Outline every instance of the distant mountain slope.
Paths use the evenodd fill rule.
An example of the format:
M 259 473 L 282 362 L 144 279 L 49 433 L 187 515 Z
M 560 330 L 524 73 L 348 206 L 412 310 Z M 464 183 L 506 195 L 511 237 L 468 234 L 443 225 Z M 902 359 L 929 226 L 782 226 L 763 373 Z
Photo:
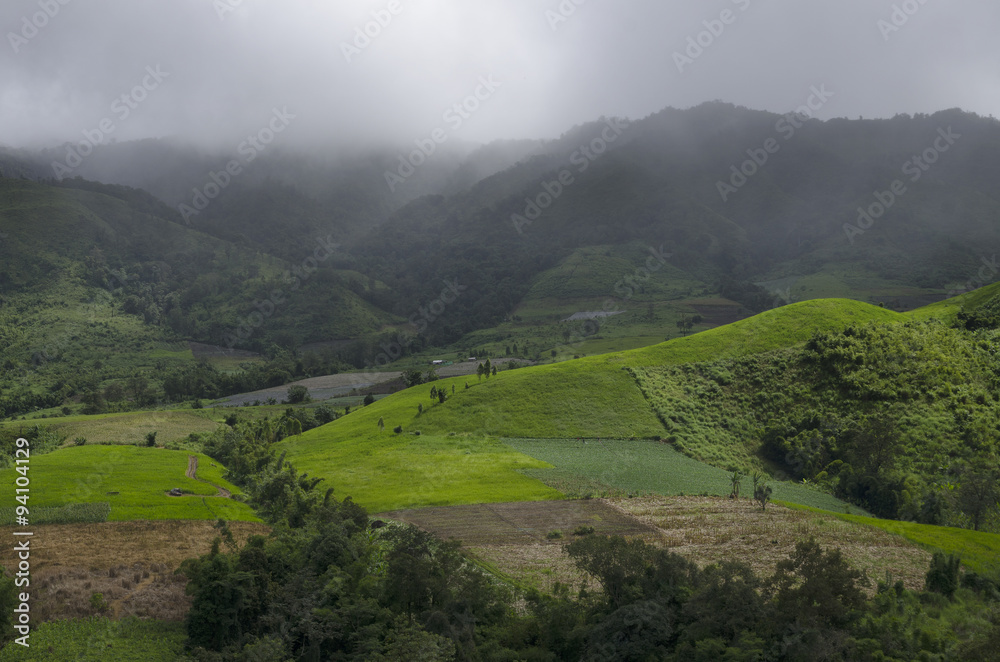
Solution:
M 1000 122 L 955 110 L 887 120 L 806 120 L 712 102 L 687 110 L 668 109 L 633 122 L 610 118 L 574 127 L 555 140 L 500 142 L 478 148 L 449 142 L 391 191 L 384 178 L 413 147 L 307 155 L 276 145 L 261 154 L 189 221 L 195 230 L 294 264 L 305 260 L 316 237 L 332 237 L 341 247 L 330 266 L 360 274 L 367 288 L 360 296 L 369 304 L 405 319 L 431 303 L 447 282 L 462 292 L 423 332 L 420 345 L 450 345 L 474 332 L 506 324 L 521 310 L 570 305 L 568 298 L 598 300 L 644 264 L 634 248 L 652 249 L 670 258 L 643 296 L 630 299 L 626 309 L 662 297 L 721 296 L 752 312 L 814 298 L 853 298 L 907 310 L 1000 277 L 995 265 L 981 279 L 982 264 L 994 265 L 1000 242 L 1000 203 L 993 185 L 1000 170 Z M 75 171 L 88 177 L 145 188 L 173 207 L 194 202 L 232 155 L 207 154 L 172 141 L 151 140 L 102 146 Z M 593 255 L 585 282 L 573 282 L 572 263 Z M 64 147 L 36 155 L 35 168 L 59 158 Z M 682 311 L 673 305 L 660 321 L 672 326 Z M 649 323 L 639 334 L 664 336 Z M 372 360 L 355 351 L 354 364 Z
M 0 396 L 14 397 L 1 410 L 23 411 L 30 401 L 49 408 L 87 389 L 93 390 L 162 363 L 154 378 L 163 379 L 163 365 L 194 360 L 171 348 L 184 341 L 253 348 L 273 354 L 276 347 L 295 347 L 303 343 L 369 337 L 398 319 L 370 302 L 379 286 L 358 274 L 333 268 L 338 248 L 325 236 L 300 245 L 301 256 L 297 262 L 286 262 L 188 228 L 175 211 L 144 191 L 71 179 L 56 186 L 0 177 Z

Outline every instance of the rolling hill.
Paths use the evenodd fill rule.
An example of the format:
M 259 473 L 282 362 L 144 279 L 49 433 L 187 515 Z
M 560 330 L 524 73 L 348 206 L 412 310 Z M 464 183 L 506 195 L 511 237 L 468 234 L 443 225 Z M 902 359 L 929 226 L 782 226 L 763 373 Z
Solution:
M 962 508 L 944 505 L 944 494 L 963 481 L 964 465 L 997 455 L 988 431 L 998 427 L 992 331 L 972 332 L 945 324 L 977 302 L 983 307 L 1000 296 L 1000 285 L 933 308 L 904 314 L 849 300 L 822 300 L 790 305 L 729 325 L 648 348 L 502 372 L 487 379 L 448 378 L 399 392 L 327 425 L 281 443 L 291 462 L 357 494 L 361 503 L 378 489 L 358 492 L 356 486 L 397 480 L 404 467 L 410 495 L 393 490 L 394 499 L 429 505 L 422 492 L 430 483 L 443 490 L 441 472 L 461 475 L 462 453 L 478 453 L 489 438 L 608 439 L 663 439 L 689 456 L 727 470 L 768 471 L 773 477 L 807 481 L 888 517 L 964 522 Z M 453 452 L 439 456 L 430 468 L 405 464 L 412 447 L 448 448 Z M 888 434 L 894 456 L 875 467 L 868 447 Z M 432 388 L 446 394 L 445 402 L 427 396 Z M 885 485 L 875 490 L 869 480 L 877 476 Z M 397 457 L 371 464 L 367 457 Z M 974 434 L 978 445 L 964 446 Z

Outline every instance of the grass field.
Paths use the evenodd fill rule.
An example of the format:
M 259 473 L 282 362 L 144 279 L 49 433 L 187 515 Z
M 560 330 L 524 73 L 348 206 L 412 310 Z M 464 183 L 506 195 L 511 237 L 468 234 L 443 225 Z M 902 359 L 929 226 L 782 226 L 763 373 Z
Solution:
M 325 478 L 342 495 L 350 494 L 363 503 L 381 508 L 470 503 L 476 501 L 468 491 L 476 482 L 471 480 L 452 481 L 467 471 L 460 460 L 469 458 L 449 433 L 518 438 L 655 438 L 665 430 L 626 367 L 686 362 L 769 350 L 805 341 L 815 329 L 842 328 L 853 323 L 905 319 L 896 313 L 858 302 L 837 300 L 807 302 L 778 309 L 734 324 L 648 348 L 502 372 L 489 379 L 459 377 L 439 380 L 433 386 L 449 395 L 444 404 L 430 398 L 430 384 L 395 393 L 330 424 L 281 444 L 299 469 Z M 553 498 L 554 489 L 547 493 L 534 486 L 529 488 L 524 477 L 497 490 L 490 485 L 478 490 L 487 501 Z M 836 510 L 844 509 L 844 504 L 806 489 L 784 484 L 775 489 L 784 499 Z M 398 425 L 407 433 L 420 430 L 424 435 L 415 445 L 389 433 Z M 635 482 L 637 490 L 665 489 L 660 482 Z M 542 468 L 519 461 L 505 465 L 511 468 Z M 421 451 L 411 463 L 406 453 L 432 447 L 430 454 Z M 708 487 L 690 486 L 676 491 L 707 492 Z M 390 485 L 404 488 L 393 497 Z M 386 432 L 379 433 L 377 425 L 381 418 Z M 462 443 L 491 444 L 487 440 Z
M 71 504 L 108 502 L 111 507 L 109 520 L 159 519 L 228 519 L 242 521 L 258 521 L 250 507 L 235 500 L 218 498 L 216 484 L 238 495 L 240 490 L 222 479 L 223 467 L 212 467 L 213 459 L 198 454 L 199 467 L 197 476 L 215 485 L 185 477 L 189 456 L 188 452 L 121 446 L 83 446 L 66 448 L 31 458 L 29 477 L 31 481 L 29 507 L 57 507 Z M 14 483 L 15 469 L 9 468 L 0 472 L 0 480 L 9 485 Z M 176 487 L 184 491 L 187 496 L 170 498 L 165 493 Z
M 62 620 L 43 623 L 31 634 L 30 648 L 10 644 L 0 651 L 0 662 L 14 661 L 35 662 L 131 662 L 138 660 L 145 662 L 173 662 L 183 654 L 186 634 L 182 623 L 167 623 L 134 619 L 112 620 L 104 617 L 78 620 Z
M 632 493 L 648 493 L 664 495 L 703 495 L 726 496 L 733 492 L 729 472 L 692 459 L 678 452 L 666 444 L 639 440 L 585 440 L 505 439 L 506 443 L 519 452 L 546 462 L 558 468 L 550 481 L 546 469 L 531 470 L 529 475 L 583 497 L 596 483 Z M 771 481 L 773 498 L 837 512 L 860 511 L 857 506 L 851 506 L 830 495 L 796 483 Z M 752 480 L 745 477 L 741 484 L 741 495 L 752 495 Z M 574 488 L 571 478 L 573 474 L 579 477 L 579 487 Z
M 333 487 L 338 498 L 350 496 L 358 503 L 374 512 L 398 508 L 512 501 L 558 499 L 562 497 L 561 493 L 519 473 L 519 469 L 545 467 L 545 463 L 517 453 L 498 441 L 476 437 L 447 437 L 428 435 L 396 435 L 388 431 L 355 439 L 331 439 L 325 434 L 327 427 L 304 433 L 298 440 L 280 445 L 288 450 L 288 458 L 299 470 L 327 479 L 320 487 Z

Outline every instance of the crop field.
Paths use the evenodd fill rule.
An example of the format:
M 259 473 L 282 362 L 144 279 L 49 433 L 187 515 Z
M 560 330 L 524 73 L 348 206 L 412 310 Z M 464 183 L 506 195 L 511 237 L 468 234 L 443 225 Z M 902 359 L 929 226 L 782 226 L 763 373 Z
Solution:
M 218 497 L 220 486 L 237 496 L 241 492 L 222 478 L 224 469 L 207 456 L 195 454 L 199 461 L 198 480 L 186 477 L 189 454 L 185 452 L 127 446 L 81 446 L 61 449 L 48 454 L 32 457 L 29 476 L 31 480 L 29 508 L 49 508 L 85 503 L 106 503 L 110 505 L 109 520 L 166 519 L 213 520 L 220 518 L 242 521 L 259 521 L 250 507 L 238 501 Z M 13 485 L 15 475 L 13 467 L 0 471 L 0 480 Z M 172 497 L 165 494 L 174 488 L 180 488 L 186 496 Z
M 529 471 L 530 475 L 556 487 L 565 493 L 576 496 L 594 495 L 594 487 L 605 486 L 633 494 L 690 495 L 727 496 L 733 491 L 729 472 L 687 457 L 666 444 L 641 440 L 587 439 L 575 440 L 527 439 L 505 439 L 506 443 L 520 452 L 551 464 L 559 470 L 550 477 L 546 469 Z M 857 506 L 851 506 L 830 495 L 796 483 L 770 481 L 774 499 L 807 505 L 835 512 L 861 512 Z M 741 484 L 741 495 L 752 495 L 752 480 L 745 477 Z M 578 483 L 572 480 L 574 475 L 578 476 Z
M 128 616 L 166 620 L 182 620 L 190 601 L 184 592 L 185 578 L 173 573 L 185 559 L 209 553 L 213 539 L 220 534 L 212 521 L 159 521 L 109 522 L 93 524 L 33 525 L 32 552 L 33 599 L 32 612 L 37 623 L 50 618 L 82 618 L 101 615 Z M 261 523 L 230 522 L 229 526 L 237 542 L 242 543 L 255 534 L 266 535 L 270 529 Z M 0 564 L 10 569 L 18 562 L 12 545 L 0 549 Z M 94 608 L 90 601 L 93 593 L 102 593 L 108 608 L 103 611 Z M 10 536 L 11 528 L 0 528 L 2 535 Z
M 592 590 L 598 585 L 578 570 L 565 552 L 565 545 L 585 533 L 579 527 L 592 527 L 596 535 L 620 535 L 639 538 L 685 556 L 703 566 L 732 558 L 749 563 L 758 573 L 771 574 L 777 562 L 793 551 L 796 542 L 813 536 L 825 547 L 840 547 L 849 561 L 874 580 L 884 580 L 887 571 L 911 588 L 921 589 L 931 554 L 915 544 L 891 533 L 841 520 L 835 514 L 810 511 L 769 504 L 765 513 L 749 499 L 732 500 L 718 497 L 645 497 L 502 504 L 409 510 L 383 513 L 378 517 L 410 523 L 445 539 L 456 538 L 476 562 L 521 586 L 551 592 L 556 582 L 576 588 L 585 583 Z
M 547 464 L 515 452 L 496 440 L 460 436 L 450 437 L 428 435 L 394 434 L 390 430 L 360 439 L 330 440 L 323 432 L 334 426 L 327 426 L 302 435 L 300 440 L 279 445 L 288 449 L 287 458 L 301 471 L 327 479 L 320 487 L 332 486 L 339 498 L 350 496 L 358 503 L 372 511 L 412 507 L 512 501 L 560 499 L 562 494 L 538 481 L 520 474 L 518 469 L 541 468 Z M 340 420 L 351 419 L 362 411 Z
M 658 530 L 661 544 L 701 565 L 735 559 L 749 563 L 758 573 L 771 574 L 777 562 L 793 551 L 795 542 L 813 537 L 825 548 L 839 548 L 854 566 L 866 572 L 870 581 L 869 591 L 874 590 L 876 581 L 885 580 L 887 572 L 911 589 L 922 590 L 931 554 L 911 542 L 889 532 L 844 521 L 834 513 L 824 513 L 769 504 L 764 512 L 755 502 L 744 498 L 733 500 L 714 497 L 641 497 L 632 499 L 612 499 L 610 503 Z
M 62 418 L 32 419 L 31 424 L 47 427 L 71 442 L 80 436 L 92 444 L 134 444 L 143 442 L 148 432 L 157 432 L 157 443 L 162 444 L 185 440 L 190 434 L 212 432 L 222 423 L 208 410 L 170 410 L 166 411 L 150 411 L 89 416 L 71 416 Z M 24 426 L 24 422 L 16 421 L 3 424 L 7 428 L 15 431 Z
M 0 652 L 0 662 L 132 662 L 139 660 L 146 662 L 175 662 L 183 653 L 186 634 L 182 623 L 168 623 L 135 619 L 113 620 L 106 618 L 90 618 L 77 620 L 64 620 L 42 623 L 31 635 L 31 648 L 9 645 Z
M 966 567 L 973 571 L 981 573 L 1000 573 L 1000 534 L 990 533 L 952 527 L 936 526 L 838 513 L 829 513 L 843 520 L 859 525 L 873 527 L 904 538 L 928 550 L 941 551 L 959 556 Z M 791 506 L 798 509 L 815 510 L 796 506 Z
M 527 502 L 428 508 L 381 513 L 378 517 L 408 523 L 431 532 L 445 540 L 453 538 L 462 541 L 464 548 L 479 562 L 492 571 L 511 580 L 518 585 L 551 591 L 556 581 L 578 584 L 586 580 L 586 576 L 575 569 L 570 559 L 562 550 L 564 544 L 576 538 L 581 527 L 589 527 L 595 534 L 650 538 L 654 535 L 654 529 L 600 499 L 545 502 Z

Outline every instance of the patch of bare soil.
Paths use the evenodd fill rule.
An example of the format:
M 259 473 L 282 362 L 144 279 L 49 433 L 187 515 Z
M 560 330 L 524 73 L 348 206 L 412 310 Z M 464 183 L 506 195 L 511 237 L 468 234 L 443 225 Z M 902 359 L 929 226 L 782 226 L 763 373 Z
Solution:
M 184 595 L 186 577 L 174 574 L 184 560 L 208 553 L 218 532 L 210 521 L 137 521 L 35 526 L 31 543 L 33 615 L 36 621 L 103 615 L 121 617 L 133 614 L 140 617 L 173 620 L 182 620 L 190 605 L 188 597 Z M 267 535 L 269 527 L 258 523 L 230 522 L 229 526 L 240 545 L 254 534 Z M 18 562 L 11 544 L 0 549 L 0 564 L 9 569 Z M 13 529 L 3 526 L 2 530 L 9 540 Z M 102 600 L 91 602 L 96 593 L 102 594 Z
M 888 573 L 911 589 L 921 589 L 931 555 L 904 539 L 870 527 L 859 526 L 834 517 L 785 508 L 771 504 L 763 512 L 755 502 L 714 497 L 648 497 L 474 505 L 395 511 L 377 516 L 409 523 L 442 537 L 461 540 L 466 550 L 473 556 L 523 584 L 550 592 L 557 582 L 575 587 L 586 583 L 592 588 L 597 584 L 577 569 L 564 550 L 579 527 L 594 527 L 594 534 L 636 537 L 675 552 L 703 566 L 729 559 L 744 561 L 763 577 L 773 573 L 777 562 L 792 553 L 796 542 L 814 536 L 824 548 L 840 548 L 847 560 L 870 577 L 869 592 Z M 561 536 L 549 538 L 548 533 L 559 530 Z
M 908 541 L 873 527 L 859 526 L 831 516 L 790 509 L 769 503 L 765 512 L 750 499 L 731 500 L 717 497 L 644 497 L 629 499 L 612 499 L 609 504 L 657 529 L 660 544 L 704 566 L 727 559 L 735 559 L 750 564 L 758 574 L 767 575 L 773 573 L 777 562 L 793 552 L 796 542 L 814 536 L 823 548 L 840 548 L 850 563 L 866 572 L 871 581 L 870 589 L 890 571 L 894 580 L 902 580 L 909 589 L 922 589 L 931 554 Z

